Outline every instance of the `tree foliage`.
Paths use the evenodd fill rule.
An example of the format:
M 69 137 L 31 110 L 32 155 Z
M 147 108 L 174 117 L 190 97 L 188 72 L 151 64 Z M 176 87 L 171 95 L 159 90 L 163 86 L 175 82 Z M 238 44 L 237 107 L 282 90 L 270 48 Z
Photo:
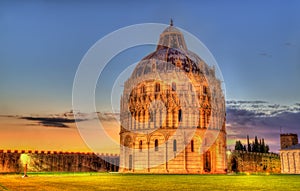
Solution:
M 235 150 L 245 151 L 252 152 L 265 153 L 269 153 L 269 147 L 265 142 L 263 138 L 259 140 L 258 139 L 256 135 L 254 141 L 253 140 L 251 144 L 249 141 L 249 137 L 247 134 L 247 145 L 243 145 L 241 141 L 240 140 L 236 141 L 235 148 Z

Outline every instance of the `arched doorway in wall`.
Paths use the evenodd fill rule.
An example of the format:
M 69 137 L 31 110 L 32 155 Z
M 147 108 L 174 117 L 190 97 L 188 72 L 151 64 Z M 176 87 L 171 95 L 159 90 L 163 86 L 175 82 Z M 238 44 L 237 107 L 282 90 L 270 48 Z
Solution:
M 130 153 L 129 158 L 129 171 L 132 170 L 132 155 Z
M 210 151 L 206 151 L 203 156 L 204 160 L 203 159 L 204 171 L 207 172 L 211 172 L 211 155 Z
M 231 161 L 231 170 L 234 172 L 238 172 L 238 162 L 236 157 L 233 157 Z
M 123 146 L 124 145 L 123 151 L 124 151 L 123 155 L 124 159 L 123 160 L 124 164 L 124 168 L 130 171 L 132 170 L 133 166 L 133 160 L 132 149 L 133 141 L 131 137 L 132 136 L 127 135 L 124 140 Z

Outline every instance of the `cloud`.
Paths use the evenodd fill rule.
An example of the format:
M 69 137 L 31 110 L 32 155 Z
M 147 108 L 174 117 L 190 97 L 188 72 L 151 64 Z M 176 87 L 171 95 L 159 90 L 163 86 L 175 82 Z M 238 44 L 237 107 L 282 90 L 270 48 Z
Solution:
M 283 45 L 287 47 L 294 47 L 297 46 L 293 43 L 289 42 L 285 42 Z
M 64 124 L 67 123 L 74 123 L 75 121 L 74 119 L 60 118 L 41 117 L 21 117 L 21 119 L 26 119 L 32 121 L 38 121 L 41 125 L 45 126 L 64 128 L 68 128 L 68 126 Z
M 271 58 L 272 56 L 272 55 L 266 52 L 260 52 L 259 55 L 263 57 Z
M 295 113 L 300 112 L 300 104 L 298 103 L 296 103 L 292 105 L 286 105 L 274 104 L 264 101 L 228 101 L 226 102 L 227 106 L 227 109 L 232 109 L 243 110 L 251 112 L 256 116 L 267 117 L 279 115 L 281 113 L 288 112 Z
M 48 127 L 69 128 L 68 124 L 83 121 L 98 119 L 101 121 L 110 122 L 118 121 L 119 119 L 119 113 L 107 113 L 97 112 L 96 115 L 92 113 L 76 113 L 76 120 L 75 120 L 73 112 L 71 111 L 72 112 L 67 112 L 60 114 L 53 114 L 45 116 L 24 116 L 19 118 L 24 119 L 31 121 L 35 121 L 39 122 L 40 125 Z
M 287 46 L 292 46 L 292 43 L 288 42 L 285 42 L 284 45 Z
M 268 102 L 262 101 L 227 101 L 227 123 L 230 125 L 227 125 L 228 139 L 245 140 L 246 136 L 248 135 L 253 138 L 256 135 L 261 138 L 265 138 L 267 144 L 269 144 L 273 152 L 277 152 L 280 148 L 280 140 L 279 142 L 280 133 L 296 133 L 300 134 L 299 123 L 300 125 L 300 104 L 298 103 L 291 105 L 285 105 L 273 104 Z M 233 147 L 230 144 L 229 147 Z
M 110 121 L 114 121 L 119 120 L 120 116 L 119 118 L 120 114 L 118 113 L 105 113 L 99 112 L 97 113 L 98 115 L 99 120 Z

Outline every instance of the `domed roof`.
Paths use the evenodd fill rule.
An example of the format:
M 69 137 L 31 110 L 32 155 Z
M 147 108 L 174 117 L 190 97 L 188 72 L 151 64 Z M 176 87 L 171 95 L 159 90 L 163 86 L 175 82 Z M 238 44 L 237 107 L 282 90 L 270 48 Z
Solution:
M 159 65 L 159 63 L 170 63 L 177 67 L 179 67 L 186 72 L 190 72 L 197 73 L 201 72 L 195 61 L 191 60 L 188 54 L 184 51 L 180 49 L 175 48 L 171 48 L 163 46 L 163 47 L 143 58 L 142 61 L 145 61 L 153 59 L 157 61 L 164 61 L 162 62 L 156 62 L 156 64 Z M 157 66 L 156 68 L 160 68 L 161 67 Z
M 157 64 L 155 65 L 156 71 L 162 71 L 160 72 L 171 70 L 175 68 L 169 65 L 171 64 L 178 68 L 178 67 L 187 73 L 191 72 L 197 74 L 204 73 L 208 75 L 210 71 L 207 65 L 203 62 L 201 58 L 194 53 L 188 50 L 185 42 L 184 37 L 180 30 L 173 26 L 173 22 L 171 20 L 171 24 L 161 33 L 159 41 L 157 48 L 155 52 L 151 53 L 142 59 L 136 67 L 133 73 L 132 72 L 132 77 L 137 77 L 153 72 L 153 64 Z
M 164 30 L 160 36 L 159 42 L 157 48 L 158 49 L 160 49 L 164 47 L 175 48 L 184 49 L 182 50 L 187 50 L 187 47 L 185 42 L 184 37 L 180 30 L 173 26 L 173 21 L 171 20 L 170 26 L 169 26 Z
M 163 32 L 164 33 L 170 32 L 174 32 L 181 33 L 176 27 L 173 27 L 173 21 L 171 18 L 170 22 L 170 26 L 166 28 Z

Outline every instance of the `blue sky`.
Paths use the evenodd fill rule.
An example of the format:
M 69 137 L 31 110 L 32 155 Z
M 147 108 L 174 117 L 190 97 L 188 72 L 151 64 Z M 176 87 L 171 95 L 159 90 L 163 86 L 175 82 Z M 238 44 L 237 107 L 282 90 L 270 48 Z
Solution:
M 293 104 L 300 101 L 300 22 L 299 1 L 177 1 L 152 2 L 133 1 L 125 3 L 119 1 L 0 1 L 0 114 L 22 114 L 63 112 L 72 109 L 72 85 L 76 70 L 83 56 L 96 41 L 113 31 L 129 25 L 141 23 L 169 23 L 169 19 L 173 17 L 175 25 L 188 31 L 200 39 L 210 50 L 216 59 L 223 74 L 226 86 L 227 100 L 263 100 L 280 104 Z M 145 47 L 138 50 L 133 57 L 125 55 L 122 67 L 113 63 L 110 70 L 112 76 L 118 73 L 118 69 L 126 67 L 126 63 L 130 64 L 137 61 L 153 50 L 154 47 Z M 111 79 L 105 76 L 103 85 L 107 83 L 108 91 Z M 104 110 L 108 108 L 98 108 Z

